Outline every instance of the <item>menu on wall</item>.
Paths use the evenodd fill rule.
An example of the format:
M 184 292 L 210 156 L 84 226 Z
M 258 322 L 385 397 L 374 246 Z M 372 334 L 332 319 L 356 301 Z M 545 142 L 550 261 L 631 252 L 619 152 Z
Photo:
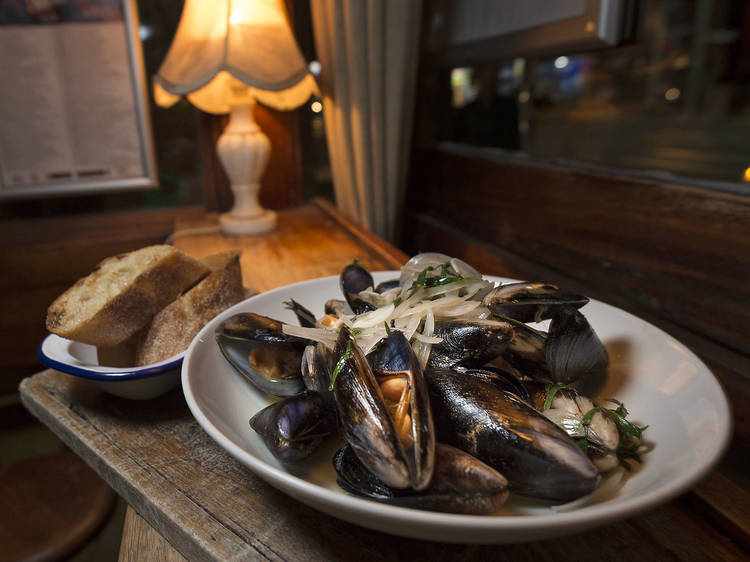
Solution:
M 140 51 L 129 46 L 130 35 L 121 0 L 40 0 L 22 1 L 0 3 L 0 196 L 15 196 L 85 192 L 95 190 L 149 187 L 154 185 L 150 135 L 143 108 L 142 89 L 138 88 L 138 66 L 131 63 L 135 53 L 140 57 Z

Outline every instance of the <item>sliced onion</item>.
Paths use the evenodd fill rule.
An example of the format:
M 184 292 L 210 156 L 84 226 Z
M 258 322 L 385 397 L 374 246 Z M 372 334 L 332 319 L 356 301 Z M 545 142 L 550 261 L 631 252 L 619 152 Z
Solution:
M 282 332 L 288 335 L 294 336 L 314 341 L 320 342 L 332 349 L 335 345 L 338 336 L 336 331 L 323 328 L 308 328 L 286 324 L 282 324 Z
M 379 325 L 388 321 L 395 308 L 393 304 L 390 304 L 374 310 L 360 315 L 352 322 L 352 328 L 365 328 Z

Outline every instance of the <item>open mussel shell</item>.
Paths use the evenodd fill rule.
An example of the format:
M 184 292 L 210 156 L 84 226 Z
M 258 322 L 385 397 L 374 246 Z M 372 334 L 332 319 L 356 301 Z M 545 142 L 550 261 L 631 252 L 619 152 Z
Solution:
M 545 347 L 546 361 L 550 376 L 552 381 L 568 384 L 586 376 L 605 371 L 608 365 L 608 353 L 595 332 L 582 313 L 572 308 L 563 308 L 558 310 L 552 318 Z
M 264 408 L 250 419 L 250 425 L 258 434 L 273 455 L 284 463 L 302 460 L 315 451 L 326 438 L 337 431 L 338 424 L 335 404 L 331 395 L 309 391 L 295 396 L 288 397 Z
M 375 306 L 359 298 L 358 293 L 374 286 L 373 276 L 367 270 L 356 262 L 345 267 L 340 274 L 340 286 L 345 298 L 351 309 L 356 314 L 360 314 L 375 309 Z
M 305 388 L 300 367 L 302 358 L 301 343 L 284 334 L 278 321 L 252 313 L 244 313 L 236 315 L 221 323 L 216 331 L 215 336 L 220 351 L 233 368 L 255 386 L 264 392 L 277 396 L 291 396 L 301 393 Z
M 345 439 L 365 466 L 389 486 L 395 488 L 423 489 L 431 479 L 434 462 L 434 429 L 422 370 L 408 342 L 401 332 L 395 331 L 381 343 L 383 358 L 379 365 L 384 371 L 378 374 L 404 380 L 407 391 L 403 396 L 402 409 L 398 430 L 384 398 L 378 379 L 347 328 L 342 327 L 334 354 L 338 358 L 334 385 L 334 393 Z
M 550 284 L 521 282 L 502 285 L 494 289 L 484 297 L 483 304 L 489 308 L 493 314 L 515 319 L 524 322 L 537 322 L 551 318 L 557 309 L 562 306 L 578 309 L 590 301 L 587 297 L 580 295 L 563 294 L 557 286 Z
M 546 333 L 535 329 L 518 320 L 494 315 L 493 318 L 506 322 L 513 328 L 513 335 L 501 355 L 502 360 L 510 366 L 527 377 L 537 380 L 547 381 L 552 380 L 547 362 L 546 346 L 548 337 Z
M 511 490 L 519 494 L 554 501 L 569 501 L 590 493 L 598 486 L 599 478 L 597 469 L 568 435 L 536 410 L 512 394 L 481 378 L 447 370 L 427 370 L 426 375 L 438 439 L 466 451 L 500 472 L 509 480 Z
M 508 322 L 500 320 L 491 320 L 474 319 L 470 320 L 452 320 L 435 322 L 434 336 L 442 338 L 442 342 L 432 346 L 428 362 L 428 368 L 446 369 L 479 367 L 498 356 L 506 349 L 514 334 L 513 326 Z
M 338 477 L 338 483 L 345 490 L 353 494 L 389 504 L 417 509 L 466 514 L 488 514 L 496 511 L 504 504 L 509 492 L 507 480 L 498 472 L 469 454 L 446 444 L 437 443 L 435 449 L 435 464 L 432 478 L 428 486 L 420 492 L 395 489 L 388 486 L 374 475 L 362 464 L 349 446 L 340 449 L 335 456 L 333 461 Z

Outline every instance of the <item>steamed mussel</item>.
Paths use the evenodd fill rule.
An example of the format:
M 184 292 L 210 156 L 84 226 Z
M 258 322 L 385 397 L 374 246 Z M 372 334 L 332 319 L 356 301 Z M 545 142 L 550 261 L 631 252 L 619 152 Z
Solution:
M 262 390 L 283 396 L 257 363 L 240 357 L 258 348 L 276 360 L 291 349 L 295 355 L 288 362 L 288 378 L 295 381 L 287 397 L 256 414 L 250 422 L 273 454 L 283 462 L 299 462 L 333 434 L 345 444 L 333 460 L 341 487 L 354 494 L 395 505 L 461 513 L 493 513 L 503 504 L 509 492 L 553 502 L 568 502 L 594 492 L 604 473 L 622 462 L 621 420 L 614 424 L 615 412 L 601 408 L 567 385 L 607 370 L 608 352 L 580 310 L 589 300 L 543 283 L 513 283 L 496 286 L 462 261 L 439 254 L 421 254 L 408 261 L 399 279 L 375 286 L 372 274 L 356 262 L 345 268 L 339 278 L 343 299 L 331 298 L 319 320 L 299 302 L 288 301 L 301 326 L 295 328 L 258 315 L 238 315 L 222 323 L 216 335 L 225 358 Z M 625 440 L 632 454 L 639 445 L 638 439 Z M 578 422 L 577 434 L 569 429 Z
M 508 482 L 500 473 L 467 453 L 446 444 L 436 443 L 433 475 L 428 486 L 421 491 L 395 489 L 385 484 L 362 464 L 349 446 L 340 449 L 334 457 L 333 463 L 338 476 L 338 483 L 345 490 L 353 494 L 389 504 L 420 509 L 455 513 L 478 514 L 488 514 L 497 511 L 504 503 L 509 493 Z
M 426 375 L 439 439 L 471 454 L 497 470 L 509 480 L 511 489 L 519 494 L 556 501 L 569 501 L 592 492 L 599 483 L 599 471 L 567 434 L 521 399 L 480 376 L 448 370 L 427 370 Z
M 392 488 L 411 488 L 418 491 L 424 489 L 430 481 L 434 464 L 435 435 L 423 373 L 409 344 L 401 332 L 395 331 L 383 341 L 372 361 L 372 367 L 359 348 L 347 327 L 342 327 L 335 354 L 340 357 L 333 383 L 333 389 L 345 439 L 361 462 L 375 475 Z

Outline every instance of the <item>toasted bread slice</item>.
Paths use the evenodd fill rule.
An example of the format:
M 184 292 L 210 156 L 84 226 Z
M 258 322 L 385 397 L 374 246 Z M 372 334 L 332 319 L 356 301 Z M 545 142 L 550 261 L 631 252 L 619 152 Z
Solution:
M 205 262 L 215 269 L 205 279 L 154 316 L 143 337 L 136 351 L 136 365 L 146 365 L 161 361 L 186 350 L 193 338 L 205 324 L 222 311 L 245 298 L 239 261 L 240 251 L 231 251 L 205 258 Z
M 131 367 L 135 365 L 135 359 L 137 347 L 142 337 L 143 329 L 116 346 L 107 347 L 97 346 L 97 357 L 99 366 L 116 367 Z
M 46 325 L 48 330 L 63 337 L 97 346 L 108 347 L 115 346 L 123 342 L 145 326 L 156 313 L 211 271 L 206 265 L 171 246 L 157 245 L 104 259 L 93 273 L 79 281 L 54 301 L 48 310 Z

